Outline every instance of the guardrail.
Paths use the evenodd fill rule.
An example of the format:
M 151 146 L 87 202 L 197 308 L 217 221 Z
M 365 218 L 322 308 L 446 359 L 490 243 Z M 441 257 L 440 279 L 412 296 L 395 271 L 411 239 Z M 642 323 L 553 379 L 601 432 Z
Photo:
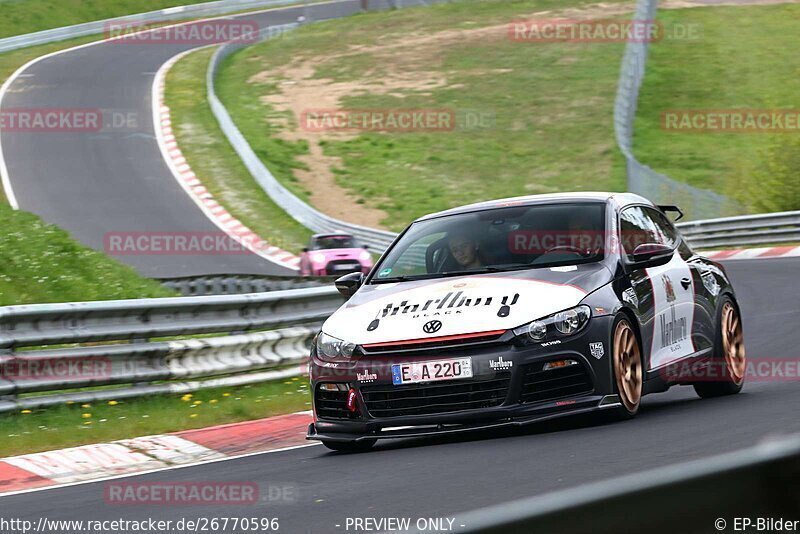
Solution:
M 196 296 L 258 293 L 325 286 L 331 287 L 336 278 L 335 276 L 314 277 L 290 276 L 240 275 L 211 275 L 207 276 L 198 276 L 161 279 L 157 280 L 164 286 L 179 292 L 184 296 Z
M 0 39 L 0 53 L 26 47 L 54 42 L 91 35 L 103 34 L 111 24 L 118 25 L 141 25 L 222 15 L 254 9 L 265 8 L 304 3 L 310 0 L 220 0 L 198 4 L 177 6 L 160 10 L 85 23 Z
M 300 374 L 308 353 L 308 346 L 323 320 L 340 306 L 343 300 L 333 286 L 257 294 L 11 306 L 0 308 L 0 412 L 58 404 L 69 401 L 84 402 L 252 383 L 279 377 Z M 87 391 L 81 389 L 98 386 L 104 388 Z M 219 337 L 207 337 L 203 334 L 215 334 Z M 175 336 L 182 338 L 160 340 Z
M 800 211 L 784 212 L 723 218 L 685 222 L 677 225 L 692 246 L 698 249 L 724 247 L 735 247 L 749 245 L 764 245 L 768 244 L 800 242 Z
M 456 524 L 465 526 L 459 532 L 518 534 L 534 532 L 571 534 L 599 532 L 612 532 L 616 534 L 665 533 L 703 534 L 719 531 L 795 531 L 796 528 L 771 527 L 757 528 L 757 518 L 787 521 L 800 521 L 800 494 L 797 490 L 797 482 L 800 477 L 800 434 L 760 444 L 732 453 L 657 469 L 492 507 L 456 516 Z M 748 525 L 742 524 L 746 517 L 754 522 Z

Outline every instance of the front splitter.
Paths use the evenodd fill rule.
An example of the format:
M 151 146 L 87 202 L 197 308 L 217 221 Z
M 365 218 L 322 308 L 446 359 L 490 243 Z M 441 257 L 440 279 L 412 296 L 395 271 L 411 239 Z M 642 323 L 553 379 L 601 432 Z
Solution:
M 527 415 L 474 424 L 462 424 L 412 425 L 400 427 L 386 427 L 376 432 L 368 433 L 358 433 L 336 432 L 319 433 L 314 423 L 309 425 L 306 440 L 321 440 L 335 442 L 361 442 L 382 439 L 395 439 L 436 436 L 510 427 L 519 427 L 564 417 L 621 408 L 622 406 L 617 395 L 606 395 L 600 402 L 593 406 L 568 409 L 553 413 Z

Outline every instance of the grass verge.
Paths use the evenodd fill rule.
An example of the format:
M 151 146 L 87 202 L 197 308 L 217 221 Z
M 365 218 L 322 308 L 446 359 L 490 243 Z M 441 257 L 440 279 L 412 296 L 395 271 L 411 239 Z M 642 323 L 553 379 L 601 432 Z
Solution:
M 659 18 L 667 28 L 673 25 L 694 25 L 702 30 L 700 39 L 667 39 L 652 44 L 637 114 L 634 151 L 640 161 L 675 179 L 730 195 L 741 201 L 753 211 L 800 209 L 800 185 L 794 172 L 781 179 L 778 157 L 794 154 L 794 171 L 800 170 L 800 144 L 794 140 L 799 133 L 707 133 L 695 131 L 667 131 L 661 127 L 661 113 L 668 110 L 769 109 L 784 108 L 797 110 L 800 62 L 796 41 L 796 28 L 800 13 L 800 4 L 717 7 L 659 11 Z
M 298 114 L 267 101 L 281 91 L 289 98 L 304 84 L 319 86 L 318 101 L 310 99 L 306 105 L 320 108 L 330 90 L 350 84 L 352 91 L 343 93 L 335 108 L 449 108 L 458 115 L 472 112 L 491 121 L 488 127 L 471 128 L 461 125 L 452 131 L 419 131 L 411 133 L 361 133 L 345 139 L 332 133 L 319 141 L 326 157 L 339 158 L 334 168 L 336 184 L 347 192 L 352 201 L 386 212 L 385 226 L 396 230 L 422 214 L 478 200 L 515 195 L 583 189 L 621 190 L 625 187 L 624 169 L 614 141 L 612 116 L 623 44 L 553 43 L 514 42 L 508 38 L 507 22 L 544 10 L 551 10 L 547 17 L 557 17 L 568 8 L 579 8 L 600 18 L 625 15 L 628 5 L 609 3 L 599 6 L 585 1 L 465 1 L 388 13 L 372 13 L 307 26 L 275 40 L 242 50 L 229 58 L 222 67 L 218 92 L 245 136 L 276 177 L 301 197 L 308 198 L 312 186 L 297 181 L 296 172 L 307 169 L 303 158 L 309 154 L 309 143 L 298 124 Z M 306 72 L 293 78 L 292 69 Z M 287 132 L 300 139 L 287 139 Z
M 229 212 L 271 244 L 298 253 L 305 245 L 310 235 L 310 231 L 285 214 L 282 208 L 275 204 L 256 182 L 226 139 L 210 109 L 207 99 L 205 77 L 208 64 L 215 48 L 197 51 L 184 57 L 171 68 L 166 79 L 165 101 L 170 110 L 174 133 L 183 154 L 202 183 Z
M 307 378 L 296 377 L 291 379 L 244 386 L 203 390 L 189 395 L 165 395 L 91 404 L 75 404 L 52 407 L 25 413 L 0 414 L 0 457 L 9 456 L 155 434 L 173 432 L 267 417 L 311 409 Z
M 176 296 L 174 292 L 151 280 L 139 276 L 133 269 L 76 242 L 64 231 L 52 225 L 48 225 L 34 215 L 23 211 L 16 211 L 4 204 L 0 204 L 0 261 L 0 305 L 155 297 Z

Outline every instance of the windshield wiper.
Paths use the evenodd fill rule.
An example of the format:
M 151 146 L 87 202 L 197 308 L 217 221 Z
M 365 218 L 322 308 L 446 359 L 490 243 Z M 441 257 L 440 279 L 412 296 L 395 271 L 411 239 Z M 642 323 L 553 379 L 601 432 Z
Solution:
M 416 275 L 404 275 L 395 277 L 387 278 L 376 278 L 371 280 L 370 283 L 372 284 L 391 283 L 421 280 L 438 277 L 438 273 L 432 273 L 434 274 Z
M 443 276 L 456 276 L 500 272 L 504 272 L 508 271 L 529 269 L 532 267 L 528 264 L 507 264 L 509 265 L 489 266 L 477 269 L 453 271 L 447 271 L 440 273 Z

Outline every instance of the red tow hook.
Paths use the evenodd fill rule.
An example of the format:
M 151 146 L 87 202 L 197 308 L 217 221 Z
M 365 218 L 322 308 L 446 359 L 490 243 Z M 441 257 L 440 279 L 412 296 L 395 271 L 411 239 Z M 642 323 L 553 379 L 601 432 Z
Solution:
M 357 395 L 355 388 L 350 388 L 347 395 L 347 401 L 346 406 L 349 412 L 354 414 L 358 412 Z

